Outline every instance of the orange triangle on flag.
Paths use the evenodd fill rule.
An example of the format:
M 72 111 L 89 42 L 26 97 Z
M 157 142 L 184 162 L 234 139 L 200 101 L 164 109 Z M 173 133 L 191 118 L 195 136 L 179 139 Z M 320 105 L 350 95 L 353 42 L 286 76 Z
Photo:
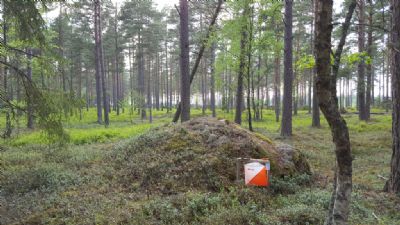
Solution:
M 269 185 L 268 184 L 267 172 L 265 167 L 251 179 L 248 183 L 248 185 L 265 186 Z

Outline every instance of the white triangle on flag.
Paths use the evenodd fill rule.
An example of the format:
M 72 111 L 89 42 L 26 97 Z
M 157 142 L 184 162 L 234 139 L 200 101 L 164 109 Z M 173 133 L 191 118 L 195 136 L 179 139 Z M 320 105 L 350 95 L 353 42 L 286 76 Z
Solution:
M 244 165 L 245 179 L 245 184 L 249 184 L 250 181 L 259 173 L 265 168 L 264 165 L 261 164 L 257 162 L 253 162 Z

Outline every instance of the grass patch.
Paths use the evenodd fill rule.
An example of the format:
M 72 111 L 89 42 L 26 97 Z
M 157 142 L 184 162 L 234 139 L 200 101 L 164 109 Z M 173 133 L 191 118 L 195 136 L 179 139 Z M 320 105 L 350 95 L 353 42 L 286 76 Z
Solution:
M 184 158 L 197 157 L 200 161 L 204 156 L 198 148 L 193 155 L 185 154 L 185 150 L 177 151 L 176 149 L 190 148 L 192 139 L 181 140 L 177 138 L 171 143 L 162 156 L 155 155 L 154 150 L 161 142 L 148 146 L 148 136 L 157 135 L 152 129 L 170 122 L 172 113 L 154 111 L 154 125 L 140 120 L 136 114 L 131 117 L 127 111 L 119 116 L 111 115 L 111 126 L 107 129 L 95 123 L 95 109 L 90 109 L 81 120 L 75 116 L 64 123 L 71 136 L 72 143 L 64 148 L 48 147 L 38 131 L 30 132 L 22 129 L 20 135 L 7 142 L 3 142 L 0 151 L 0 205 L 5 206 L 1 210 L 0 224 L 160 224 L 321 224 L 325 217 L 330 197 L 334 163 L 334 155 L 331 134 L 325 120 L 321 117 L 322 129 L 311 129 L 311 116 L 305 111 L 299 111 L 298 115 L 293 117 L 293 127 L 294 137 L 290 140 L 279 139 L 280 122 L 275 122 L 274 112 L 269 110 L 263 112 L 263 120 L 253 122 L 257 132 L 266 136 L 272 141 L 285 141 L 303 152 L 311 165 L 313 175 L 294 176 L 283 179 L 273 178 L 271 187 L 266 189 L 233 185 L 229 188 L 220 188 L 199 190 L 194 187 L 174 192 L 148 192 L 140 187 L 140 183 L 134 174 L 143 172 L 131 157 L 144 156 L 157 161 L 170 160 L 170 165 L 183 162 Z M 345 118 L 349 128 L 354 159 L 352 204 L 349 224 L 374 225 L 378 224 L 393 225 L 400 221 L 398 210 L 400 203 L 399 197 L 382 192 L 384 181 L 378 175 L 388 177 L 391 152 L 391 118 L 389 114 L 381 115 L 372 115 L 372 120 L 366 123 L 358 121 L 358 115 L 347 113 Z M 159 173 L 159 163 L 151 166 L 160 178 L 165 180 L 165 173 Z M 217 111 L 218 117 L 232 119 L 234 114 Z M 193 109 L 192 116 L 202 116 L 201 110 Z M 204 168 L 193 167 L 193 170 L 200 170 L 210 166 L 204 163 Z M 243 127 L 247 126 L 244 113 L 243 115 Z M 203 158 L 211 163 L 215 159 Z M 139 157 L 135 160 L 147 162 Z M 186 177 L 193 179 L 190 172 Z M 140 135 L 150 131 L 149 135 Z M 115 159 L 109 160 L 113 154 Z M 174 171 L 178 174 L 184 171 Z M 206 179 L 212 183 L 216 181 Z

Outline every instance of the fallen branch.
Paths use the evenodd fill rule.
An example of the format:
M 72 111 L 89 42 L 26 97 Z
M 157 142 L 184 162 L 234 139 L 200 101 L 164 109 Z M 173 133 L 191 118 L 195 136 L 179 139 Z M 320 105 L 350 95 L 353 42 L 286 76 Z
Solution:
M 373 211 L 372 214 L 373 215 L 375 219 L 379 221 L 379 219 Z
M 389 180 L 389 179 L 381 175 L 377 175 L 377 177 L 382 179 L 385 180 Z

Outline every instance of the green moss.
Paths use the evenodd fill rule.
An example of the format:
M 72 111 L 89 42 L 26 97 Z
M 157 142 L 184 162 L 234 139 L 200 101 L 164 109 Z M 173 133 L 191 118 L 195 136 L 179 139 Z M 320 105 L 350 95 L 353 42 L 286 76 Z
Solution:
M 272 140 L 267 137 L 266 136 L 259 133 L 255 133 L 255 136 L 260 139 L 270 144 L 274 143 L 272 141 Z

